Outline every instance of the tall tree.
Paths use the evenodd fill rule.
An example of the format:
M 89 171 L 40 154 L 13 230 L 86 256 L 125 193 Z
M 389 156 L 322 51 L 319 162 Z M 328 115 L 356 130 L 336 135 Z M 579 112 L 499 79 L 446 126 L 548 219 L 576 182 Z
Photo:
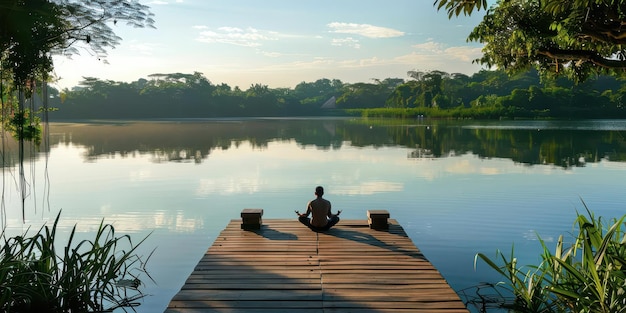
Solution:
M 52 68 L 51 54 L 64 54 L 69 55 L 77 53 L 79 46 L 89 49 L 99 58 L 105 58 L 107 49 L 114 47 L 120 43 L 121 38 L 116 35 L 111 27 L 119 22 L 123 22 L 134 27 L 153 27 L 154 22 L 148 7 L 134 0 L 12 0 L 0 0 L 0 45 L 2 61 L 2 69 L 13 72 L 15 86 L 20 86 L 31 80 L 48 73 Z
M 52 54 L 70 55 L 78 52 L 78 46 L 88 49 L 100 58 L 105 58 L 107 49 L 117 46 L 121 40 L 113 31 L 111 27 L 121 21 L 136 27 L 153 26 L 152 16 L 148 7 L 132 0 L 0 0 L 0 71 L 3 79 L 0 89 L 1 95 L 14 90 L 18 92 L 18 103 L 3 103 L 3 121 L 15 122 L 15 116 L 26 122 L 25 116 L 34 114 L 25 108 L 25 99 L 30 97 L 35 88 L 34 81 L 48 81 L 48 75 L 53 69 Z M 19 126 L 18 138 L 23 138 L 22 126 Z M 14 119 L 4 119 L 6 112 L 10 113 Z M 11 105 L 9 110 L 5 106 Z
M 20 175 L 20 186 L 26 185 L 23 169 L 24 140 L 34 137 L 25 129 L 38 129 L 38 120 L 34 118 L 34 107 L 26 109 L 25 100 L 32 95 L 36 86 L 34 82 L 40 80 L 45 82 L 53 68 L 52 54 L 64 54 L 68 55 L 78 53 L 78 44 L 91 51 L 99 58 L 105 57 L 107 49 L 117 46 L 121 40 L 113 31 L 111 27 L 121 21 L 136 27 L 153 26 L 152 15 L 147 7 L 134 0 L 0 0 L 0 99 L 2 106 L 1 116 L 4 130 L 6 126 L 16 125 L 16 135 L 19 141 Z M 18 102 L 3 101 L 11 91 L 17 91 Z M 22 196 L 22 210 L 24 210 L 25 189 L 21 186 Z M 45 83 L 43 90 L 47 89 Z
M 622 29 L 626 22 L 626 0 L 573 0 L 569 1 L 557 0 L 498 0 L 496 4 L 487 9 L 483 20 L 469 35 L 468 40 L 484 43 L 483 56 L 477 61 L 488 66 L 494 66 L 511 72 L 522 71 L 534 66 L 543 73 L 551 76 L 566 75 L 577 81 L 582 81 L 593 75 L 601 74 L 622 75 L 626 69 L 626 29 Z M 487 7 L 487 0 L 435 0 L 434 4 L 439 9 L 447 10 L 449 17 L 463 14 L 468 15 Z

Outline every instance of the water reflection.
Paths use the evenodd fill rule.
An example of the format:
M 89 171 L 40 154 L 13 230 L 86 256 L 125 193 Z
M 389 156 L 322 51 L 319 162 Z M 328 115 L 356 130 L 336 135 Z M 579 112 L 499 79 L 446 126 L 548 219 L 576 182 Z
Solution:
M 225 150 L 245 144 L 249 144 L 258 149 L 265 149 L 271 141 L 293 140 L 302 147 L 314 146 L 320 149 L 340 149 L 347 141 L 351 146 L 366 147 L 402 146 L 415 149 L 408 153 L 407 158 L 439 158 L 471 153 L 483 158 L 507 158 L 523 164 L 551 164 L 565 168 L 581 166 L 604 159 L 622 162 L 625 158 L 626 142 L 624 138 L 626 121 L 590 121 L 568 122 L 541 121 L 477 122 L 458 122 L 419 120 L 409 123 L 405 121 L 348 119 L 317 120 L 303 119 L 292 120 L 276 119 L 255 119 L 244 121 L 133 122 L 112 124 L 102 123 L 83 124 L 55 123 L 50 126 L 51 145 L 77 145 L 86 147 L 85 161 L 94 161 L 101 158 L 132 157 L 139 155 L 149 155 L 153 163 L 180 162 L 202 163 L 214 150 Z M 14 166 L 17 162 L 15 143 L 7 137 L 4 155 L 4 166 Z M 26 158 L 36 157 L 43 147 L 28 146 Z
M 153 216 L 154 220 L 154 225 L 140 228 L 143 230 L 148 229 L 165 228 L 171 231 L 179 233 L 192 233 L 200 229 L 204 228 L 203 220 L 199 219 L 186 217 L 184 211 L 177 211 L 175 215 L 172 215 L 171 212 L 160 210 L 155 212 Z
M 514 241 L 522 263 L 536 256 L 536 233 L 549 242 L 570 231 L 575 209 L 582 209 L 581 198 L 600 216 L 613 217 L 624 213 L 623 181 L 626 165 L 623 161 L 626 121 L 584 122 L 519 121 L 487 122 L 414 121 L 345 119 L 255 119 L 242 121 L 147 122 L 73 124 L 51 124 L 51 150 L 32 154 L 34 160 L 49 156 L 45 166 L 51 181 L 50 201 L 52 210 L 40 215 L 54 216 L 61 209 L 64 230 L 77 223 L 80 233 L 88 233 L 97 227 L 103 219 L 114 224 L 120 233 L 132 233 L 138 240 L 151 232 L 145 246 L 148 252 L 158 247 L 150 263 L 158 286 L 149 286 L 148 294 L 155 294 L 139 308 L 139 312 L 159 312 L 178 290 L 205 250 L 230 219 L 238 218 L 240 209 L 259 206 L 265 210 L 264 218 L 289 218 L 311 198 L 313 185 L 324 184 L 335 209 L 342 209 L 346 219 L 364 219 L 366 209 L 389 209 L 408 234 L 455 288 L 459 289 L 493 278 L 483 267 L 474 272 L 475 252 L 491 253 L 497 249 L 508 249 Z M 8 210 L 10 227 L 23 227 L 18 210 Z M 41 190 L 45 179 L 39 178 L 33 182 L 33 190 Z M 38 175 L 44 175 L 44 162 L 31 169 Z M 10 202 L 20 197 L 7 198 L 7 208 L 18 207 Z M 34 217 L 26 222 L 36 226 L 39 221 Z
M 372 195 L 377 193 L 392 192 L 399 192 L 404 190 L 404 184 L 396 182 L 380 181 L 367 181 L 361 183 L 357 185 L 348 186 L 339 186 L 334 189 L 333 193 L 340 195 Z
M 626 144 L 624 138 L 626 121 L 548 122 L 544 121 L 474 122 L 458 122 L 419 120 L 409 123 L 405 121 L 348 119 L 312 120 L 255 119 L 244 121 L 135 122 L 112 124 L 51 124 L 51 145 L 65 145 L 72 144 L 87 147 L 84 160 L 91 161 L 101 158 L 121 157 L 125 158 L 148 154 L 153 162 L 185 162 L 200 163 L 209 157 L 213 151 L 236 148 L 243 144 L 249 144 L 256 149 L 265 149 L 273 141 L 294 141 L 301 147 L 314 146 L 319 149 L 340 149 L 347 143 L 356 147 L 371 147 L 401 146 L 413 149 L 406 157 L 411 158 L 443 158 L 470 153 L 483 158 L 506 158 L 523 164 L 551 164 L 565 168 L 587 165 L 605 159 L 622 162 L 625 158 Z

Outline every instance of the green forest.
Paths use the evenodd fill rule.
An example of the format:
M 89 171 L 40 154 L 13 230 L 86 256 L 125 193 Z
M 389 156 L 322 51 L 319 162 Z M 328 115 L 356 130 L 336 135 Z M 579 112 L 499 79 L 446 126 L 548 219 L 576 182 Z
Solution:
M 272 88 L 262 84 L 254 84 L 245 90 L 225 84 L 214 84 L 200 72 L 191 73 L 153 74 L 129 83 L 85 77 L 79 86 L 61 91 L 51 90 L 52 106 L 57 109 L 49 114 L 50 120 L 82 119 L 133 119 L 289 116 L 354 115 L 373 117 L 414 117 L 491 119 L 512 118 L 626 118 L 623 96 L 626 92 L 626 85 L 621 79 L 611 76 L 598 76 L 577 84 L 567 78 L 543 79 L 537 71 L 533 70 L 511 76 L 503 71 L 491 71 L 483 70 L 470 76 L 457 73 L 452 74 L 441 71 L 407 71 L 408 78 L 389 78 L 358 83 L 345 83 L 337 79 L 320 79 L 314 82 L 301 82 L 293 88 Z

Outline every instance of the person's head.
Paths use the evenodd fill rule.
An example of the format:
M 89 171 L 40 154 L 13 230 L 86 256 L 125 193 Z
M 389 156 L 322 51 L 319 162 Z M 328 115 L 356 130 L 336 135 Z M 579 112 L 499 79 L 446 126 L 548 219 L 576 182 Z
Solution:
M 323 196 L 324 192 L 324 190 L 322 186 L 317 186 L 315 190 L 315 195 L 319 196 L 319 197 Z

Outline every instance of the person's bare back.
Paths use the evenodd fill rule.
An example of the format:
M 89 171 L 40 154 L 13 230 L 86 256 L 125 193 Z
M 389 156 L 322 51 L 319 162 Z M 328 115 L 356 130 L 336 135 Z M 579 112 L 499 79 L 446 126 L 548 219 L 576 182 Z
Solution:
M 319 195 L 317 198 L 309 202 L 307 206 L 307 212 L 311 212 L 311 222 L 310 222 L 312 226 L 321 228 L 326 226 L 328 223 L 328 218 L 332 218 L 331 209 L 331 204 L 329 200 L 324 199 Z
M 299 221 L 313 230 L 319 231 L 320 230 L 326 230 L 338 223 L 340 211 L 334 215 L 331 212 L 331 202 L 323 198 L 324 190 L 322 186 L 317 186 L 315 191 L 316 199 L 310 201 L 307 205 L 307 210 L 303 215 L 296 211 L 299 217 Z M 311 219 L 307 218 L 311 213 Z

